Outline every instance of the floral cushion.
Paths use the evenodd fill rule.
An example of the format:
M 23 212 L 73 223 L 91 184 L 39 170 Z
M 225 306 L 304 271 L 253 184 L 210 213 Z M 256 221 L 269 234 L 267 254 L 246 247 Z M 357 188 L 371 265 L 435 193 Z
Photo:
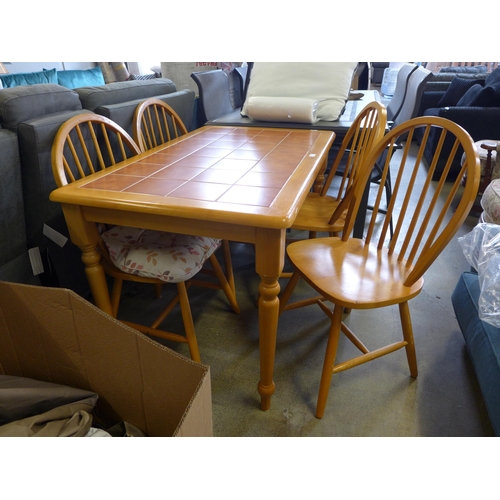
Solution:
M 500 224 L 500 179 L 492 181 L 486 188 L 482 196 L 481 201 L 481 205 L 484 211 L 483 217 L 485 222 Z
M 221 244 L 220 239 L 140 229 L 130 227 L 116 226 L 101 235 L 108 249 L 113 263 L 121 270 L 127 273 L 174 283 L 185 281 L 191 278 L 199 272 L 206 261 Z

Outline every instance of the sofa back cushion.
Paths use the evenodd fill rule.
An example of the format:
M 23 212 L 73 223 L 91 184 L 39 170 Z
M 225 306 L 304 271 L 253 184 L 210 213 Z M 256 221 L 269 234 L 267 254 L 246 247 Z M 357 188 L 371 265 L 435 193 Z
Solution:
M 456 106 L 477 107 L 500 107 L 500 82 L 495 84 L 482 86 L 478 84 L 473 85 L 463 96 L 458 102 Z
M 165 79 L 154 79 L 152 80 L 137 80 L 131 81 L 110 83 L 102 86 L 88 86 L 75 89 L 80 99 L 83 108 L 94 112 L 98 106 L 117 104 L 139 99 L 144 99 L 174 92 L 177 90 L 175 85 L 171 80 Z
M 500 83 L 500 68 L 497 68 L 487 76 L 485 81 L 485 85 L 494 85 L 498 83 Z
M 100 67 L 97 66 L 93 68 L 85 70 L 66 70 L 57 72 L 57 83 L 62 86 L 72 89 L 86 86 L 99 85 L 104 85 L 105 83 L 103 75 Z
M 312 99 L 318 102 L 317 120 L 333 121 L 337 120 L 343 111 L 348 98 L 354 73 L 358 63 L 354 62 L 308 63 L 259 62 L 254 64 L 245 103 L 241 113 L 248 117 L 248 100 L 252 97 L 291 97 Z
M 484 84 L 484 80 L 468 79 L 463 78 L 456 76 L 451 82 L 441 99 L 436 106 L 441 107 L 456 106 L 459 101 L 468 90 L 474 85 L 478 84 L 482 87 Z
M 81 110 L 82 106 L 77 94 L 72 90 L 56 84 L 36 84 L 4 89 L 0 92 L 0 123 L 3 127 L 16 132 L 19 124 L 30 119 L 54 113 L 69 111 Z
M 38 72 L 18 73 L 0 75 L 0 79 L 2 83 L 3 88 L 10 88 L 18 86 L 53 83 L 57 84 L 57 73 L 56 69 L 51 69 Z

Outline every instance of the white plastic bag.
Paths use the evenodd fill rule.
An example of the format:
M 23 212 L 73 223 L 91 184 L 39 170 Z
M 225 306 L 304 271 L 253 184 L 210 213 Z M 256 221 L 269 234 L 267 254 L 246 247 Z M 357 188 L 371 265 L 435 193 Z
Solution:
M 470 265 L 477 271 L 479 280 L 480 290 L 480 294 L 478 303 L 479 309 L 479 317 L 481 320 L 489 323 L 496 327 L 500 327 L 500 225 L 487 223 L 480 223 L 469 233 L 457 240 L 461 246 L 465 257 Z

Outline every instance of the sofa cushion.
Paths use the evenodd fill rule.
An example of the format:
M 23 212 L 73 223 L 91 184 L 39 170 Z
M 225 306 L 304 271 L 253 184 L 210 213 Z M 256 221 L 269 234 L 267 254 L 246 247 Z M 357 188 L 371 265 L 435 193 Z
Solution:
M 104 85 L 105 83 L 103 75 L 100 67 L 98 66 L 87 70 L 72 70 L 58 71 L 57 76 L 58 84 L 71 89 L 87 86 L 98 85 Z
M 19 124 L 30 119 L 58 112 L 81 110 L 82 108 L 78 95 L 72 90 L 56 84 L 37 84 L 39 85 L 19 86 L 13 88 L 3 89 L 0 93 L 0 122 L 4 128 L 16 131 Z
M 484 65 L 479 65 L 477 66 L 456 66 L 444 67 L 440 68 L 439 73 L 471 73 L 475 74 L 480 73 L 486 73 L 488 68 Z
M 0 80 L 1 78 L 3 88 L 10 88 L 18 86 L 53 83 L 57 84 L 57 73 L 56 69 L 50 69 L 52 70 L 46 71 L 23 73 L 0 75 Z
M 492 84 L 485 84 L 484 87 L 479 84 L 473 85 L 462 97 L 458 102 L 456 106 L 464 106 L 468 107 L 472 106 L 479 107 L 500 107 L 500 82 Z
M 496 435 L 500 436 L 500 330 L 492 325 L 479 319 L 478 303 L 480 292 L 478 274 L 466 272 L 462 274 L 453 292 L 451 297 L 456 316 L 466 344 L 483 395 L 490 419 Z
M 348 98 L 354 73 L 357 66 L 357 62 L 309 63 L 254 63 L 246 99 L 241 113 L 248 117 L 248 99 L 252 97 L 293 97 L 317 100 L 319 104 L 317 114 L 319 120 L 333 121 L 337 120 L 343 111 Z
M 500 68 L 497 68 L 487 76 L 485 81 L 485 85 L 493 85 L 499 83 L 500 83 Z
M 456 77 L 451 81 L 449 86 L 440 100 L 437 105 L 439 107 L 456 106 L 459 101 L 466 92 L 474 85 L 478 84 L 482 86 L 484 85 L 484 80 L 475 80 Z
M 116 104 L 139 99 L 144 99 L 174 92 L 176 91 L 176 86 L 171 80 L 159 78 L 151 80 L 135 80 L 131 81 L 110 83 L 102 86 L 88 86 L 75 89 L 80 99 L 83 108 L 94 111 L 98 106 Z

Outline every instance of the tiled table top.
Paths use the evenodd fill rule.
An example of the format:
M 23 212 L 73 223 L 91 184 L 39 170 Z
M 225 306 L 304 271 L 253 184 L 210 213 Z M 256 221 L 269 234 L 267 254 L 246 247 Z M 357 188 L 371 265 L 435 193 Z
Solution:
M 275 215 L 284 216 L 287 209 L 293 205 L 293 199 L 310 179 L 314 180 L 322 151 L 332 136 L 331 132 L 312 130 L 298 130 L 234 127 L 204 127 L 185 136 L 121 164 L 67 186 L 64 198 L 60 197 L 57 189 L 54 201 L 71 202 L 71 196 L 85 196 L 99 201 L 87 203 L 98 207 L 111 200 L 129 203 L 180 207 L 189 206 L 201 209 L 252 214 Z

